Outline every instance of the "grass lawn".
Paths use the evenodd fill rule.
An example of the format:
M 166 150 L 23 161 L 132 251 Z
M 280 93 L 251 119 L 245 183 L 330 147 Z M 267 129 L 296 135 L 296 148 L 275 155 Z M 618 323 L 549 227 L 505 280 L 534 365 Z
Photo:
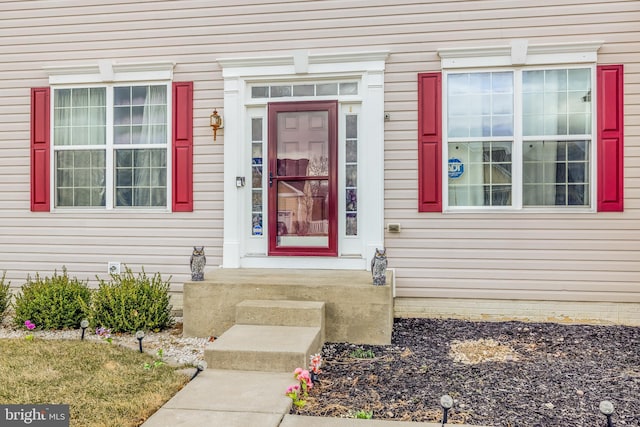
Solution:
M 87 427 L 110 426 L 119 427 L 138 426 L 186 384 L 189 378 L 175 368 L 165 364 L 148 369 L 144 367 L 145 363 L 153 365 L 154 358 L 149 355 L 130 350 L 114 344 L 64 340 L 30 340 L 23 339 L 0 339 L 0 404 L 70 404 L 70 426 Z

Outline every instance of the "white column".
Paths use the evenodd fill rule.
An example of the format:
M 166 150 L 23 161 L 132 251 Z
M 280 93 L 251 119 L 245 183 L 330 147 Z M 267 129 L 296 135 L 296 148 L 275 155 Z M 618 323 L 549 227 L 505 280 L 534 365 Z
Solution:
M 242 161 L 243 134 L 244 130 L 243 124 L 243 103 L 241 97 L 241 80 L 237 78 L 229 79 L 225 77 L 224 86 L 224 185 L 224 202 L 223 251 L 223 268 L 239 268 L 240 264 L 241 232 L 241 220 L 243 216 L 239 214 L 239 208 L 242 204 L 239 190 L 236 186 L 235 179 L 239 171 L 237 164 Z
M 367 214 L 359 215 L 361 222 L 360 228 L 363 234 L 363 254 L 366 260 L 365 265 L 369 266 L 376 249 L 384 247 L 384 73 L 382 69 L 366 73 L 363 80 L 363 84 L 365 92 L 362 115 L 365 121 L 363 128 L 362 163 L 367 168 L 361 168 L 358 186 L 363 189 L 362 202 L 358 201 L 360 211 Z

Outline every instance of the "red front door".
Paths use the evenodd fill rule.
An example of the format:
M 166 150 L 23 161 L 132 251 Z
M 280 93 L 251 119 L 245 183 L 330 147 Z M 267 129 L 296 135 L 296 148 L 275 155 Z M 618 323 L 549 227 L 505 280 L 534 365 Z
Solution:
M 337 256 L 337 102 L 333 101 L 269 103 L 268 114 L 269 133 L 268 138 L 268 221 L 269 255 L 298 256 Z

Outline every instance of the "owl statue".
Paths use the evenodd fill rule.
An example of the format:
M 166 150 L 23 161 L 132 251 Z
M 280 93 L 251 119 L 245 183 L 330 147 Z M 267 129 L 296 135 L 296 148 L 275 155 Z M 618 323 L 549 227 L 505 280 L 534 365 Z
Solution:
M 375 254 L 371 262 L 371 269 L 373 280 L 373 285 L 380 286 L 384 286 L 386 283 L 386 273 L 387 263 L 386 250 L 385 248 L 379 249 L 376 248 Z
M 204 281 L 204 270 L 206 263 L 206 259 L 204 251 L 204 246 L 198 247 L 194 246 L 192 254 L 190 258 L 190 265 L 191 269 L 192 281 Z

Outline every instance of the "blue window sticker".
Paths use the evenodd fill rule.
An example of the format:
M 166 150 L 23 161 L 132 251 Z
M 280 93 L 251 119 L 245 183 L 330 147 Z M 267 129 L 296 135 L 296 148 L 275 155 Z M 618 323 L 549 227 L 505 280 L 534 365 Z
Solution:
M 458 178 L 462 176 L 464 172 L 464 165 L 460 159 L 454 157 L 449 159 L 448 164 L 448 177 L 452 179 Z

